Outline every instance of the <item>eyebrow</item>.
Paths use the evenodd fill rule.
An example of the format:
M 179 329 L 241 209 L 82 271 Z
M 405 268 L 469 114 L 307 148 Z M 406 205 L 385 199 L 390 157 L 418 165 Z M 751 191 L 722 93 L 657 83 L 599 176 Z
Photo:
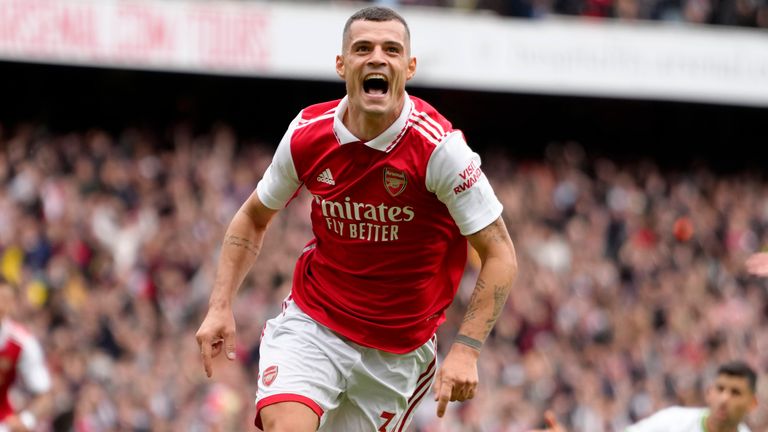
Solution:
M 349 47 L 353 47 L 359 45 L 372 44 L 370 45 L 376 44 L 372 41 L 367 39 L 359 39 L 361 40 L 352 41 Z M 396 46 L 404 49 L 405 45 L 401 42 L 393 40 L 388 40 L 383 42 L 382 41 L 382 45 L 389 46 Z

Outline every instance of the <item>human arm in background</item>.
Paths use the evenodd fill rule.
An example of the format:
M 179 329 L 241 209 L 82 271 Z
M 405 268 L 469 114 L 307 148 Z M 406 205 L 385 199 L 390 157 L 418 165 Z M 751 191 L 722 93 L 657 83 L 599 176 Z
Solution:
M 553 411 L 547 410 L 545 413 L 545 421 L 547 425 L 547 429 L 542 429 L 532 430 L 528 432 L 569 432 L 561 425 L 560 425 Z

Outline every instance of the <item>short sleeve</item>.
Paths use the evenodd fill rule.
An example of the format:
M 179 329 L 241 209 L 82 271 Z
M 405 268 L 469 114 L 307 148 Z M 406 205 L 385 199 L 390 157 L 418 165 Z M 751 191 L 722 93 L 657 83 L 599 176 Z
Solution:
M 481 168 L 481 159 L 478 154 L 472 151 L 460 131 L 454 131 L 445 138 L 433 152 L 427 165 L 426 180 L 426 188 L 436 194 L 437 198 L 446 205 L 451 215 L 461 232 L 465 236 L 476 233 L 490 224 L 500 216 L 503 208 Z
M 26 389 L 33 393 L 38 394 L 44 393 L 50 390 L 51 386 L 51 378 L 45 363 L 43 352 L 39 343 L 34 338 L 24 338 L 18 366 L 20 374 Z
M 256 190 L 257 195 L 260 201 L 267 207 L 274 210 L 278 210 L 284 208 L 299 188 L 300 184 L 291 153 L 291 138 L 296 127 L 301 117 L 301 112 L 293 121 L 292 121 L 274 153 L 272 162 L 257 185 Z

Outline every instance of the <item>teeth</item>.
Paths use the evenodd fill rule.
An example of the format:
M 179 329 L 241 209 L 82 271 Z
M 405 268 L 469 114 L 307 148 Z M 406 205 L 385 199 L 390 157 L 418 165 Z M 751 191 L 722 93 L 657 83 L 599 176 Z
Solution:
M 374 79 L 380 79 L 385 81 L 386 82 L 387 81 L 387 77 L 385 75 L 377 73 L 373 73 L 375 74 L 370 74 L 365 77 L 365 80 Z

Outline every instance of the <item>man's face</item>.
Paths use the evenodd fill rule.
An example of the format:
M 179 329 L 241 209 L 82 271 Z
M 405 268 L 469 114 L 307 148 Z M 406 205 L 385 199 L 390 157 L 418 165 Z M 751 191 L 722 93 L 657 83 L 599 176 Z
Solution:
M 343 44 L 343 53 L 336 58 L 336 67 L 338 75 L 345 80 L 350 108 L 371 116 L 398 116 L 404 99 L 405 83 L 414 76 L 416 68 L 416 60 L 410 56 L 409 41 L 404 24 L 395 20 L 381 22 L 362 20 L 352 22 Z
M 721 374 L 709 389 L 707 393 L 707 401 L 710 411 L 710 418 L 719 425 L 731 427 L 736 425 L 742 421 L 748 412 L 756 406 L 757 402 L 756 395 L 750 390 L 747 378 L 743 377 Z

